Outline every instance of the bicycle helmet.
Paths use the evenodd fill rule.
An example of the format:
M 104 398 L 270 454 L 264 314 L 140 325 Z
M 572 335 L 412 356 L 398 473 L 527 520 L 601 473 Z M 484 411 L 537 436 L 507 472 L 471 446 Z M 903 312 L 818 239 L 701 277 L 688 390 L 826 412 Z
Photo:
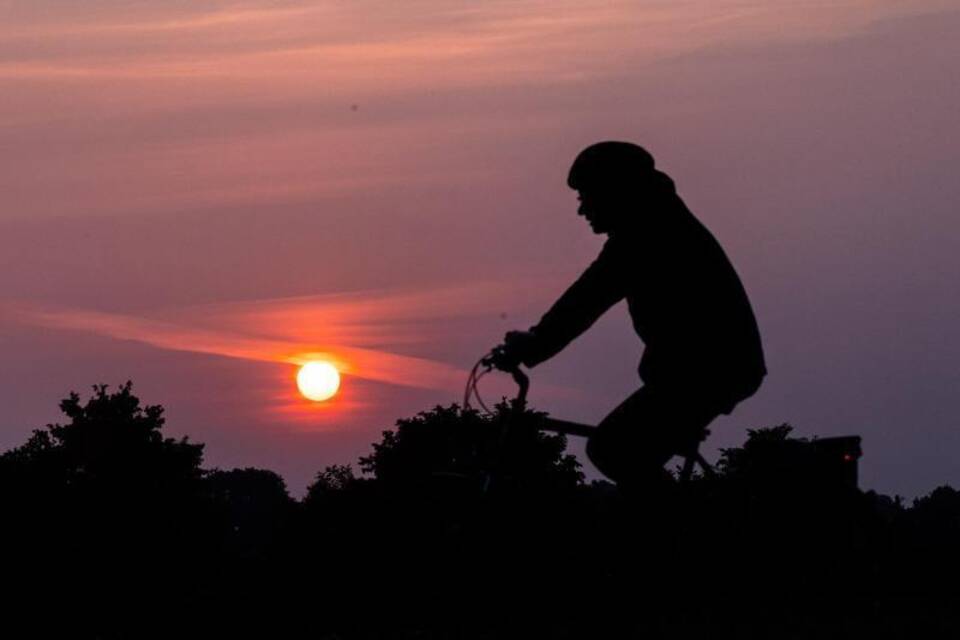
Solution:
M 655 170 L 655 161 L 651 154 L 643 148 L 633 143 L 618 141 L 603 141 L 589 146 L 578 154 L 570 170 L 567 181 L 570 188 L 580 190 L 585 186 L 620 187 L 628 186 L 649 175 Z

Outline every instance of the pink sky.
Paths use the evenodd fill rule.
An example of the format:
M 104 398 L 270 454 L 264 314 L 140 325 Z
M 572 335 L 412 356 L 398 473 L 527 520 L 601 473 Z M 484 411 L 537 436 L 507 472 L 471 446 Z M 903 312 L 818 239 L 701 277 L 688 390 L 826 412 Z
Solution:
M 960 480 L 960 410 L 954 402 L 960 383 L 960 271 L 958 206 L 960 13 L 952 0 L 789 2 L 710 0 L 655 2 L 281 2 L 92 0 L 80 3 L 0 1 L 0 338 L 6 360 L 0 378 L 0 448 L 14 446 L 57 414 L 57 402 L 70 391 L 132 379 L 142 400 L 167 407 L 169 432 L 206 442 L 208 465 L 273 467 L 297 493 L 326 464 L 352 462 L 397 418 L 459 399 L 463 372 L 508 329 L 528 326 L 596 253 L 601 243 L 575 215 L 575 196 L 563 184 L 569 163 L 582 147 L 601 138 L 630 139 L 649 148 L 692 208 L 725 245 L 751 294 L 766 346 L 770 376 L 760 393 L 714 427 L 711 447 L 739 444 L 747 428 L 790 421 L 802 435 L 864 435 L 863 485 L 909 495 Z M 533 402 L 559 416 L 595 422 L 635 386 L 640 346 L 620 306 L 566 352 L 534 371 Z M 296 396 L 294 363 L 321 351 L 346 365 L 342 395 L 328 405 L 313 405 Z M 494 380 L 489 395 L 509 391 L 509 384 Z

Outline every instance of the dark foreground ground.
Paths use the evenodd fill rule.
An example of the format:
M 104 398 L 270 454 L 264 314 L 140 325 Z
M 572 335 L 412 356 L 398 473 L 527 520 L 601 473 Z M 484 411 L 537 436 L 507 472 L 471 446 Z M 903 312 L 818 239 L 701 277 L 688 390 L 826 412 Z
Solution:
M 754 431 L 747 443 L 724 454 L 715 479 L 701 478 L 666 495 L 623 495 L 607 483 L 584 484 L 576 462 L 564 453 L 564 440 L 538 434 L 534 411 L 519 418 L 502 405 L 492 417 L 443 407 L 400 422 L 359 462 L 360 478 L 347 466 L 323 469 L 304 500 L 292 501 L 278 475 L 262 469 L 208 470 L 202 467 L 202 445 L 162 438 L 162 408 L 142 406 L 127 386 L 112 394 L 102 387 L 84 404 L 75 396 L 62 403 L 69 422 L 37 431 L 27 443 L 0 456 L 0 504 L 4 637 L 19 638 L 631 638 L 960 638 L 960 493 L 944 486 L 909 505 L 853 487 L 786 426 Z

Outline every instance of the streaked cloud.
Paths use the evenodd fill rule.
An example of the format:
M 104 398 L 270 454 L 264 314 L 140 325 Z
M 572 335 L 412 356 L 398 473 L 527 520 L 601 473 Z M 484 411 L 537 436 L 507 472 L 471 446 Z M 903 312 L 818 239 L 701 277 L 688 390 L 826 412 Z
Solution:
M 640 96 L 665 83 L 651 70 L 680 56 L 703 55 L 776 43 L 828 40 L 858 33 L 885 19 L 948 8 L 944 0 L 915 3 L 857 0 L 833 3 L 681 0 L 674 2 L 495 1 L 475 3 L 429 1 L 316 3 L 296 2 L 87 2 L 75 5 L 41 0 L 0 5 L 0 87 L 7 87 L 0 109 L 0 135 L 17 151 L 0 160 L 0 190 L 9 195 L 8 215 L 55 215 L 292 201 L 405 184 L 467 183 L 485 178 L 478 164 L 456 161 L 455 145 L 466 144 L 480 155 L 492 129 L 513 139 L 563 127 L 582 107 L 577 101 L 611 86 L 636 86 Z M 405 150 L 403 163 L 396 162 L 396 149 Z
M 463 368 L 432 359 L 397 353 L 390 348 L 436 340 L 437 332 L 429 330 L 428 323 L 486 312 L 509 296 L 503 286 L 484 284 L 405 292 L 367 292 L 309 296 L 201 306 L 167 311 L 147 317 L 89 310 L 44 308 L 28 305 L 8 305 L 8 315 L 33 326 L 86 332 L 121 340 L 132 340 L 166 350 L 194 352 L 255 361 L 300 365 L 315 359 L 330 360 L 346 375 L 372 381 L 412 387 L 452 391 L 462 388 L 466 373 Z

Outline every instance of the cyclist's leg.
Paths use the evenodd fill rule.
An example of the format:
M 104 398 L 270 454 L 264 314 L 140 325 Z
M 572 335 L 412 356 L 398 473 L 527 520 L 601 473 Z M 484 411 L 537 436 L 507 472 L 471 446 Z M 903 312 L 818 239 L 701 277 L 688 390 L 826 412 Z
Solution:
M 671 482 L 671 477 L 664 467 L 667 461 L 698 436 L 719 413 L 715 402 L 709 401 L 700 394 L 659 389 L 655 391 L 645 386 L 630 396 L 599 424 L 595 433 L 587 442 L 587 454 L 596 467 L 611 479 L 621 485 L 656 487 Z
M 652 475 L 658 472 L 671 456 L 657 439 L 651 442 L 641 442 L 640 435 L 646 425 L 662 422 L 662 410 L 656 398 L 647 387 L 642 387 L 622 402 L 599 424 L 595 433 L 588 439 L 586 451 L 589 458 L 599 471 L 618 484 L 633 479 L 637 474 Z

